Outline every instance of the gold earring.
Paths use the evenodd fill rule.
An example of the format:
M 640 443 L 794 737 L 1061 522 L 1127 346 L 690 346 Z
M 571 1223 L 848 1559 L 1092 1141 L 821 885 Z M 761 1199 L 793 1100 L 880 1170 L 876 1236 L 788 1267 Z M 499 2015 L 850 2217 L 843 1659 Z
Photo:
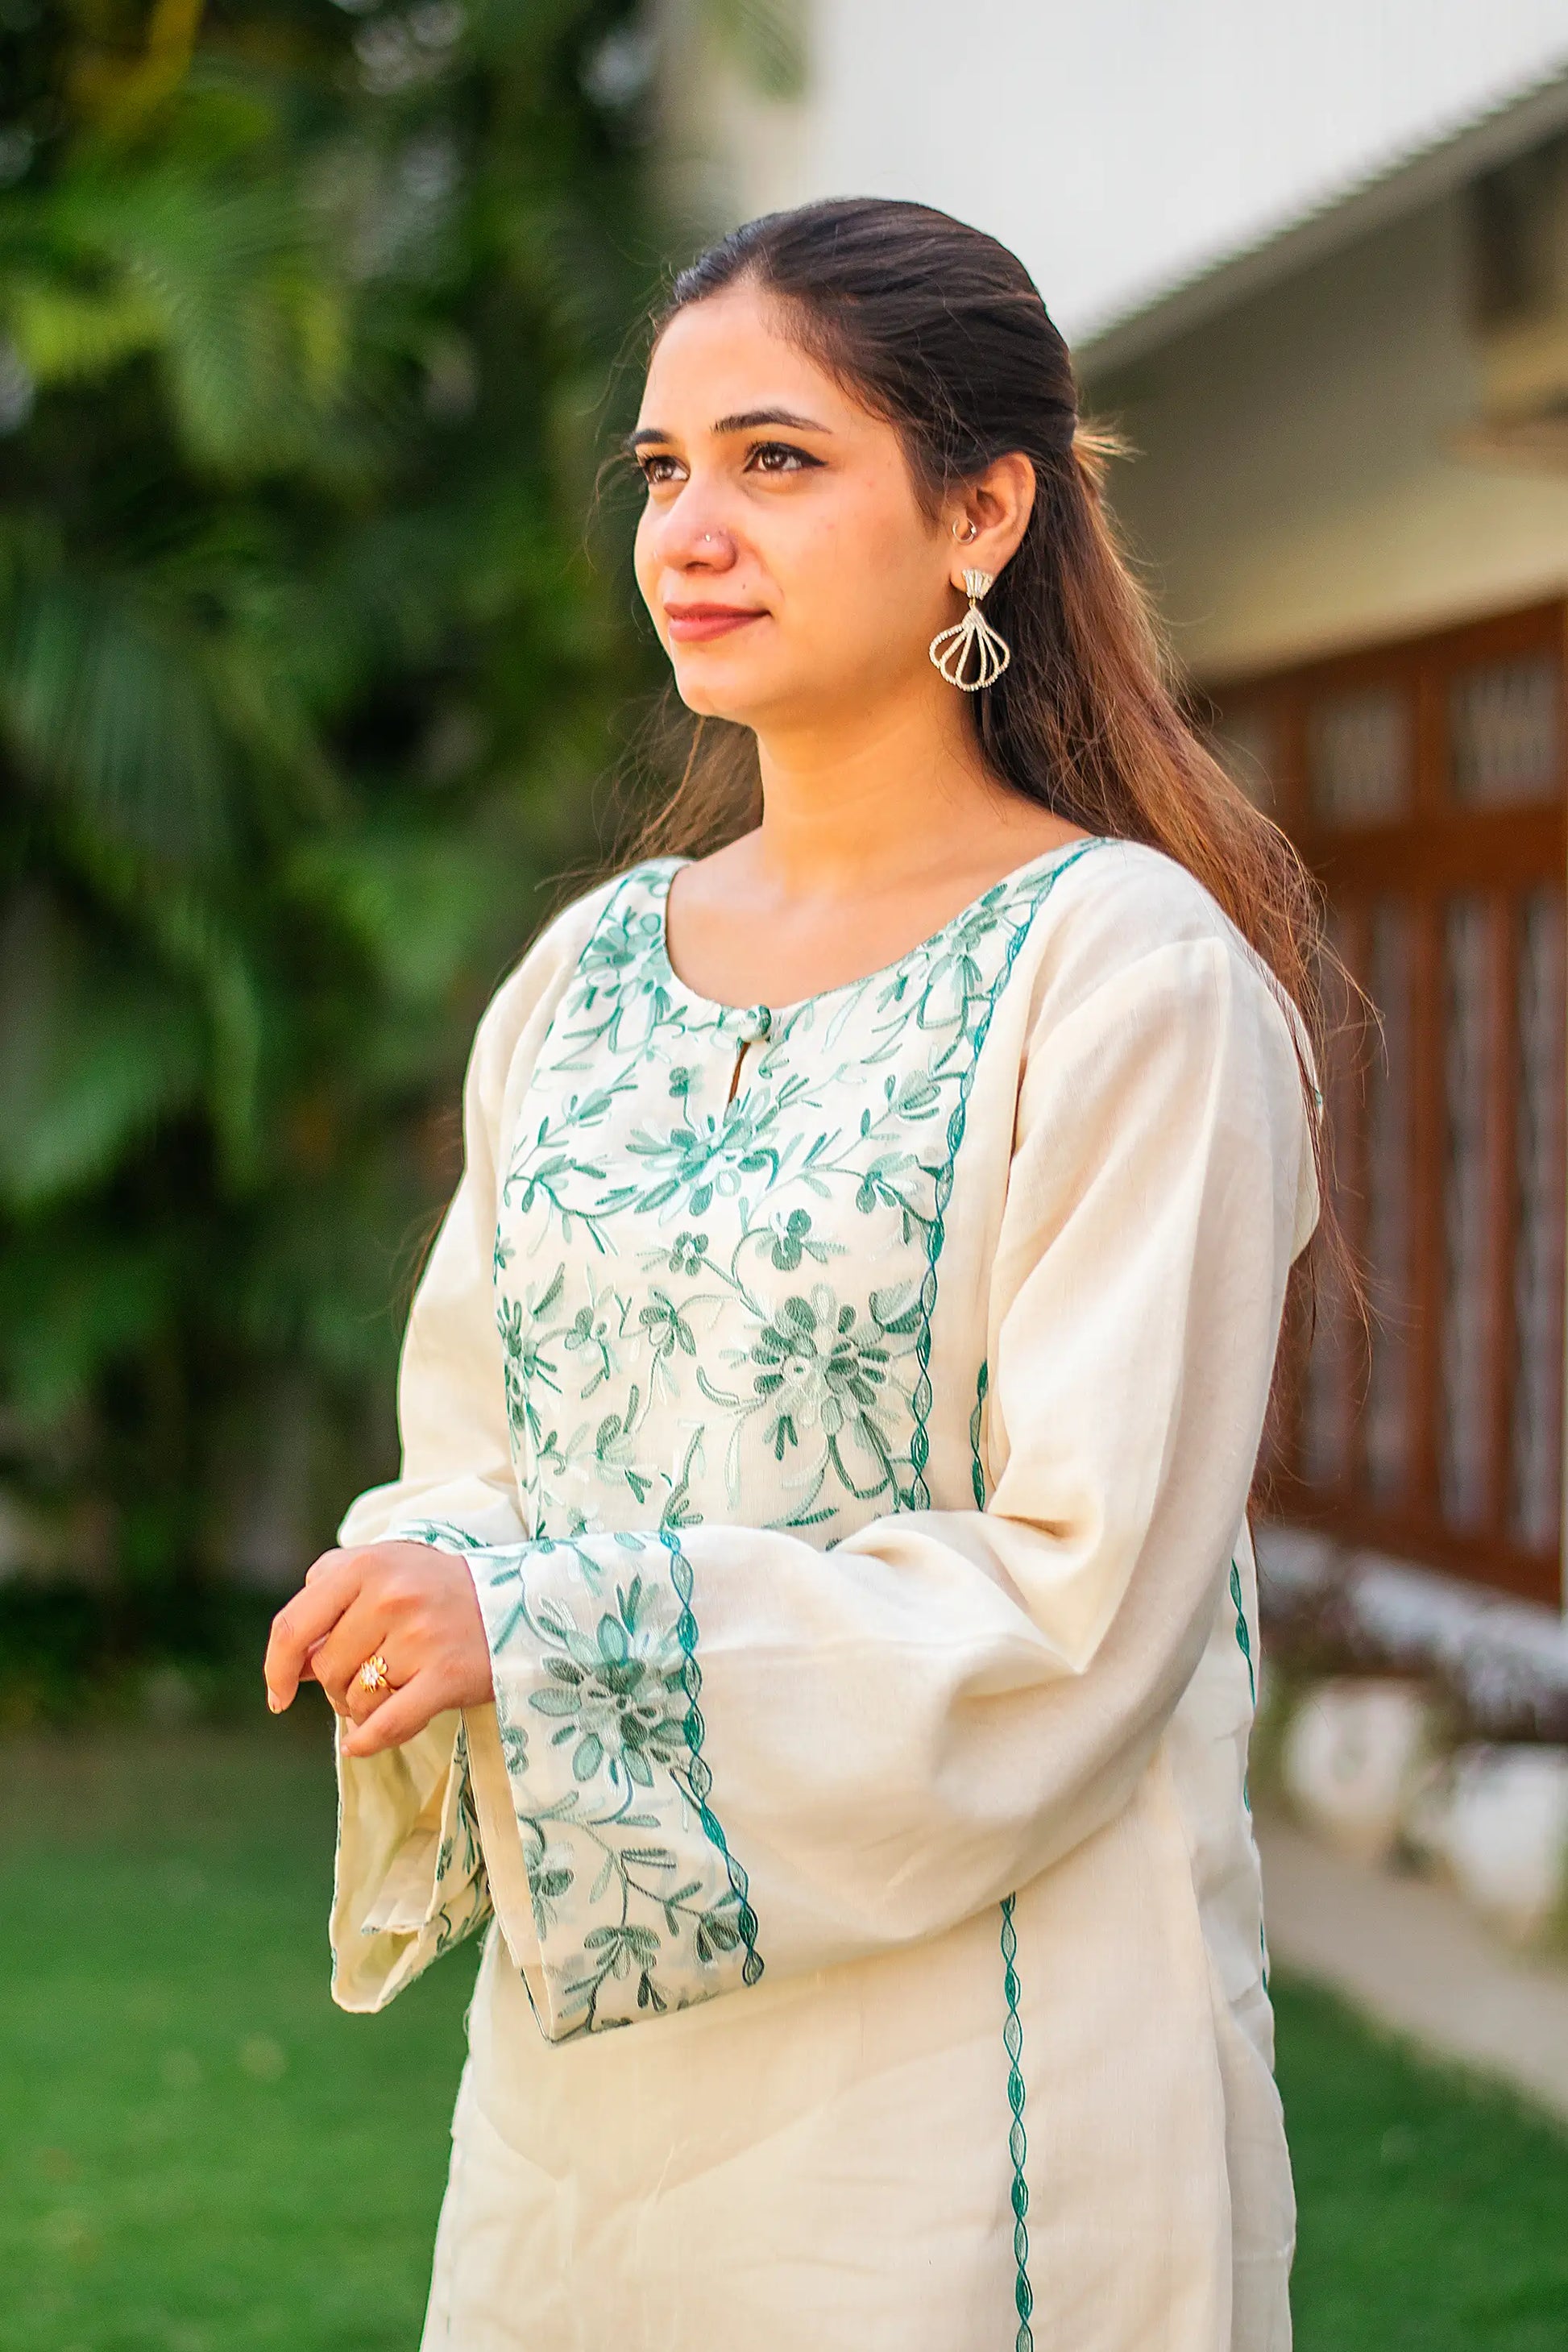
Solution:
M 994 575 L 979 570 L 965 570 L 963 576 L 970 604 L 960 622 L 934 636 L 928 649 L 931 660 L 948 682 L 963 691 L 973 693 L 994 684 L 1012 660 L 1010 646 L 979 612 L 979 602 L 992 586 Z M 970 675 L 972 647 L 975 675 Z

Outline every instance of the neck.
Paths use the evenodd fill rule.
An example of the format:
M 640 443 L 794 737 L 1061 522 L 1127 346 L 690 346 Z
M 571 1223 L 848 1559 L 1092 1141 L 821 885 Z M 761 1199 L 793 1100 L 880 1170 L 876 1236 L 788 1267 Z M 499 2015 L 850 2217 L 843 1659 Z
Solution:
M 794 727 L 759 727 L 757 731 L 763 804 L 761 826 L 752 837 L 752 852 L 782 890 L 847 892 L 865 883 L 925 874 L 970 832 L 984 811 L 994 824 L 1014 803 L 1025 815 L 1026 805 L 986 772 L 970 717 L 957 692 L 940 685 L 937 698 L 918 692 L 882 705 Z

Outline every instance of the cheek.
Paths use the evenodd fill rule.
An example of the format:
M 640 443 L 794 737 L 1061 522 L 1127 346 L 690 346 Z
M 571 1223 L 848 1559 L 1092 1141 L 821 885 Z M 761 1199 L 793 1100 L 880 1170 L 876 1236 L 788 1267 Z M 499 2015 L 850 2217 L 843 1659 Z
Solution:
M 930 547 L 900 502 L 873 495 L 837 499 L 777 551 L 777 572 L 789 601 L 812 637 L 838 651 L 898 642 L 919 630 L 932 595 L 932 559 Z
M 651 612 L 655 610 L 653 600 L 658 568 L 657 557 L 655 519 L 651 509 L 645 505 L 638 520 L 634 541 L 634 572 L 639 591 Z

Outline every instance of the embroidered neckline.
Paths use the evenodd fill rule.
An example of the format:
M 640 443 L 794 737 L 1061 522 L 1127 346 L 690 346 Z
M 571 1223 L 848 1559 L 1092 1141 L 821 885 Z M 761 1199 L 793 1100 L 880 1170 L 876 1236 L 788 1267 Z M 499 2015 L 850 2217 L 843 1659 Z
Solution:
M 697 861 L 689 856 L 672 854 L 647 861 L 640 870 L 651 897 L 654 918 L 650 952 L 661 983 L 674 995 L 714 1020 L 767 1013 L 774 1021 L 829 1003 L 893 977 L 939 949 L 950 935 L 1037 873 L 1049 870 L 1055 862 L 1112 837 L 1089 835 L 1057 845 L 1004 874 L 924 939 L 890 961 L 831 988 L 778 1004 L 737 1004 L 702 995 L 677 974 L 668 950 L 668 897 L 676 869 Z

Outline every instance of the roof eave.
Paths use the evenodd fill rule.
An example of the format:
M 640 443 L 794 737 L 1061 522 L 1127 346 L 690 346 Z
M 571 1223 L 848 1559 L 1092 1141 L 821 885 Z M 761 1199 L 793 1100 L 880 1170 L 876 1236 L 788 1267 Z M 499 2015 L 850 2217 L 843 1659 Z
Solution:
M 1074 341 L 1074 361 L 1085 380 L 1100 377 L 1146 354 L 1276 283 L 1519 154 L 1568 124 L 1568 68 L 1509 99 L 1457 131 L 1266 233 L 1246 247 L 1185 278 L 1152 292 L 1145 299 Z

